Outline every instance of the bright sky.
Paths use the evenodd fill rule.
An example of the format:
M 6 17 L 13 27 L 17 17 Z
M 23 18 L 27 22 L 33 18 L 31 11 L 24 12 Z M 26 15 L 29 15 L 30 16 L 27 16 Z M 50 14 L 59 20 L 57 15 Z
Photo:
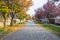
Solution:
M 29 13 L 32 17 L 35 13 L 35 9 L 36 9 L 43 6 L 47 1 L 48 0 L 32 0 L 33 4 L 29 9 L 30 10 L 26 13 Z

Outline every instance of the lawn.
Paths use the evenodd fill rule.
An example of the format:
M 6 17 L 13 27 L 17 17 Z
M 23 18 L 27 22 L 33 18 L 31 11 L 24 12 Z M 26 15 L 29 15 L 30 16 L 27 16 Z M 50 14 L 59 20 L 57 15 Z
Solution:
M 56 32 L 60 33 L 60 28 L 56 27 L 52 25 L 46 24 L 42 24 L 43 26 L 44 27 L 52 30 Z
M 42 25 L 42 27 L 46 28 L 47 29 L 52 31 L 60 36 L 60 28 L 57 27 L 53 25 L 47 24 L 41 23 L 43 22 L 33 21 L 36 23 Z

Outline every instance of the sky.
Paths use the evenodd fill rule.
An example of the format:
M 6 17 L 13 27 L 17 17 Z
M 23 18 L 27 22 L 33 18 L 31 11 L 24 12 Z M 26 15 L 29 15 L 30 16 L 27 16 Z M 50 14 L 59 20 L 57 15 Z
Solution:
M 32 16 L 35 14 L 35 9 L 42 7 L 47 1 L 48 0 L 32 0 L 33 4 L 29 9 L 29 10 L 26 12 Z

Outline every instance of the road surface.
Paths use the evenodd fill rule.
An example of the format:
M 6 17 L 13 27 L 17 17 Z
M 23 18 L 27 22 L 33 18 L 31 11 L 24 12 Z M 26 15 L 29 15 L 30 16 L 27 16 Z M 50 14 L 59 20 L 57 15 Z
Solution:
M 27 21 L 25 28 L 22 29 L 14 32 L 5 36 L 5 37 L 0 40 L 60 40 L 60 38 L 51 32 L 40 26 L 36 25 L 33 21 L 29 21 L 28 23 Z

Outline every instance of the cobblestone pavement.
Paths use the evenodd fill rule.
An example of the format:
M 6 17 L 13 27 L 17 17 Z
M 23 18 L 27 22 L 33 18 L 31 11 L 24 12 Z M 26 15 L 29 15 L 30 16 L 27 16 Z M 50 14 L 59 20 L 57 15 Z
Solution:
M 30 21 L 31 22 L 27 22 L 25 27 L 26 28 L 24 28 L 21 30 L 19 30 L 7 35 L 3 38 L 0 40 L 60 40 L 60 38 L 58 36 L 51 32 L 45 29 L 44 28 L 37 25 L 31 25 L 31 23 L 34 24 L 34 22 Z M 30 25 L 27 25 L 28 24 L 30 23 Z

